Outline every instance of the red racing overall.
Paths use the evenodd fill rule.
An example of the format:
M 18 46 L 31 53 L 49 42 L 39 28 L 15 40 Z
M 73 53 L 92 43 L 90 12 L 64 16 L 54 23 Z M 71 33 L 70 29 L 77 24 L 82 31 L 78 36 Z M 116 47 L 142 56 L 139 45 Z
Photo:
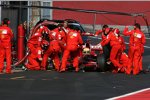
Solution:
M 4 66 L 4 60 L 6 55 L 6 60 L 7 64 L 6 69 L 6 73 L 11 73 L 11 65 L 12 61 L 11 56 L 11 41 L 13 37 L 13 33 L 11 29 L 6 25 L 2 25 L 1 27 L 0 25 L 0 72 L 3 72 Z
M 128 55 L 129 53 L 129 59 L 130 57 L 133 68 L 133 74 L 135 75 L 139 73 L 143 68 L 142 67 L 142 55 L 144 52 L 144 46 L 145 42 L 146 42 L 144 33 L 139 29 L 128 31 L 128 30 L 127 26 L 124 30 L 123 34 L 127 36 L 130 36 L 129 43 L 129 51 Z
M 73 57 L 73 67 L 75 67 L 75 70 L 78 71 L 79 71 L 79 67 L 78 66 L 79 62 L 79 58 L 78 58 L 80 53 L 78 49 L 79 47 L 78 46 L 84 43 L 83 42 L 83 41 L 81 37 L 80 33 L 75 30 L 70 30 L 68 34 L 67 35 L 67 43 L 66 48 L 64 52 L 62 60 L 61 71 L 65 71 L 66 70 L 67 60 L 69 56 Z
M 41 46 L 42 36 L 40 32 L 38 30 L 36 33 L 32 35 L 32 36 L 28 41 L 27 45 L 30 51 L 30 53 L 28 57 L 28 64 L 27 62 L 26 67 L 30 70 L 40 70 L 40 65 L 38 61 L 38 60 L 42 58 L 41 55 L 42 51 Z
M 31 70 L 40 70 L 40 62 L 38 62 L 42 60 L 41 54 L 42 56 L 41 40 L 42 42 L 42 32 L 47 31 L 49 31 L 47 27 L 43 26 L 42 26 L 35 32 L 37 33 L 34 33 L 28 41 L 27 45 L 30 51 L 30 53 L 28 57 L 28 63 L 26 65 L 27 68 Z

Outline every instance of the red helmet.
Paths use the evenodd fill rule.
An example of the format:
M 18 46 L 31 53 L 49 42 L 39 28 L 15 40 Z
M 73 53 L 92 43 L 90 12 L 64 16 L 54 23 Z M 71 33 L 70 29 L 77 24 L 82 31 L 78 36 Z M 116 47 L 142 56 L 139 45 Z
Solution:
M 105 31 L 105 33 L 108 33 L 110 30 L 110 28 L 106 28 Z
M 119 34 L 120 34 L 120 32 L 118 28 L 115 28 L 114 31 L 114 33 Z
M 47 33 L 48 34 L 49 33 L 49 29 L 45 26 L 41 26 L 39 29 L 39 32 L 42 33 Z
M 49 45 L 49 42 L 45 40 L 42 40 L 41 45 L 41 46 L 43 50 L 47 50 Z

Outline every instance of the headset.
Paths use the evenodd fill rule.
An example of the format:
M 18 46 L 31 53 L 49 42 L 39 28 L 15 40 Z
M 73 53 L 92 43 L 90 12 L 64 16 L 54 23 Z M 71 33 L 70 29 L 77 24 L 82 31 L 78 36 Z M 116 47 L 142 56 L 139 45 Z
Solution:
M 4 18 L 2 21 L 3 26 L 5 24 L 9 25 L 10 24 L 10 20 L 8 18 Z

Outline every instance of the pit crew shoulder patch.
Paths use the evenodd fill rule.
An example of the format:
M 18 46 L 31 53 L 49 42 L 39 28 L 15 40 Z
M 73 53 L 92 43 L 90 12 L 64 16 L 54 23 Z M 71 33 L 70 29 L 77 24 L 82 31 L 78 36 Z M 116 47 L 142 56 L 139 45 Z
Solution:
M 137 38 L 141 38 L 143 36 L 141 34 L 137 34 Z
M 7 34 L 7 30 L 3 30 L 2 33 L 3 34 Z
M 33 34 L 36 36 L 40 34 L 38 33 Z
M 73 35 L 71 36 L 77 37 L 77 33 L 73 33 Z
M 109 39 L 109 37 L 111 36 L 107 35 L 107 39 Z

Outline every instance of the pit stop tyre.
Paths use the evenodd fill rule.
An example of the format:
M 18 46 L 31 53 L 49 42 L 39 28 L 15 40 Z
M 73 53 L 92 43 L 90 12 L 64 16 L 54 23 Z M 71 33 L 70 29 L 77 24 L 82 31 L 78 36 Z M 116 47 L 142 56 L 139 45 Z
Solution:
M 98 69 L 103 72 L 107 70 L 106 65 L 106 59 L 104 55 L 105 54 L 98 54 L 97 57 L 97 61 Z

